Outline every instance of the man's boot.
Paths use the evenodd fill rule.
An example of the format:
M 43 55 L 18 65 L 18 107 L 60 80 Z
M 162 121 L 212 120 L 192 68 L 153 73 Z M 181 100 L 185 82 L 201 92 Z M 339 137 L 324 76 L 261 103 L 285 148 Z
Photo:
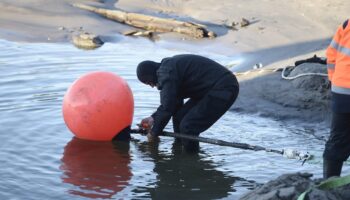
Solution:
M 323 162 L 323 177 L 326 179 L 333 176 L 340 176 L 343 164 L 343 161 L 333 160 L 328 160 L 324 159 Z
M 182 139 L 182 143 L 184 150 L 188 153 L 198 153 L 200 148 L 199 146 L 199 142 L 197 141 L 193 141 L 185 139 Z

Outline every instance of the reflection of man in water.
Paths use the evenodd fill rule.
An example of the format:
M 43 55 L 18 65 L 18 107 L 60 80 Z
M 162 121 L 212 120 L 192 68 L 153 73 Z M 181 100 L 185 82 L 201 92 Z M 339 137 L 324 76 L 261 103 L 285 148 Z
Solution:
M 139 81 L 152 87 L 156 86 L 160 91 L 160 98 L 161 104 L 152 116 L 142 120 L 141 124 L 151 128 L 151 132 L 147 135 L 150 140 L 154 140 L 157 136 L 161 134 L 164 128 L 172 117 L 173 121 L 174 131 L 196 136 L 210 127 L 229 109 L 237 97 L 239 88 L 236 78 L 230 71 L 218 63 L 205 57 L 186 54 L 165 58 L 159 63 L 151 61 L 144 61 L 139 64 L 137 68 L 137 74 Z M 182 143 L 186 150 L 191 151 L 198 151 L 198 142 L 183 140 Z M 184 104 L 184 98 L 189 100 Z
M 150 193 L 151 199 L 169 200 L 174 199 L 178 200 L 181 199 L 198 199 L 202 200 L 209 199 L 218 199 L 226 197 L 232 192 L 234 192 L 233 185 L 236 179 L 220 171 L 215 170 L 215 166 L 211 161 L 205 160 L 205 158 L 199 154 L 189 154 L 184 152 L 181 145 L 174 143 L 172 150 L 172 154 L 165 154 L 158 151 L 158 144 L 149 145 L 144 143 L 142 144 L 138 144 L 139 149 L 153 159 L 155 166 L 153 171 L 156 173 L 157 181 L 152 188 L 146 188 L 146 190 Z M 139 193 L 145 190 L 144 188 L 137 188 L 142 191 L 134 191 L 135 193 Z
M 65 183 L 80 187 L 77 189 L 71 189 L 68 193 L 90 198 L 111 198 L 120 191 L 125 188 L 132 175 L 129 168 L 130 161 L 129 148 L 129 143 L 125 142 L 116 142 L 116 145 L 110 142 L 99 142 L 84 140 L 73 138 L 67 145 L 64 150 L 63 156 L 61 160 L 62 164 L 60 168 L 64 174 L 61 180 Z

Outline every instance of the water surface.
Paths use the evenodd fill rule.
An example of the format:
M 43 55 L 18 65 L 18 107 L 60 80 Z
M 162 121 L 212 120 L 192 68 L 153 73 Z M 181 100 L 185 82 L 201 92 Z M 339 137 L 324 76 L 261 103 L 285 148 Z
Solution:
M 63 96 L 72 82 L 84 74 L 94 71 L 108 71 L 118 74 L 127 81 L 133 92 L 135 100 L 135 113 L 133 126 L 156 109 L 159 102 L 158 91 L 138 82 L 135 75 L 136 65 L 141 61 L 147 59 L 158 61 L 165 57 L 181 53 L 195 53 L 207 56 L 223 64 L 231 63 L 235 58 L 192 49 L 188 51 L 166 48 L 142 39 L 121 39 L 118 43 L 108 44 L 94 51 L 88 51 L 77 49 L 69 44 L 35 44 L 17 43 L 0 40 L 0 125 L 1 129 L 0 142 L 0 199 L 158 199 L 236 199 L 256 185 L 266 182 L 282 174 L 301 171 L 314 173 L 317 178 L 321 176 L 321 158 L 324 142 L 313 135 L 326 135 L 328 131 L 327 127 L 321 127 L 311 124 L 298 124 L 286 123 L 253 115 L 231 112 L 226 113 L 218 122 L 201 136 L 231 141 L 249 143 L 277 149 L 288 147 L 311 152 L 317 158 L 302 166 L 300 161 L 286 159 L 279 155 L 262 152 L 255 152 L 201 143 L 201 152 L 195 156 L 184 153 L 180 147 L 173 144 L 173 138 L 162 138 L 159 146 L 149 145 L 143 136 L 135 135 L 130 143 L 93 142 L 76 139 L 64 124 L 61 111 Z M 172 131 L 171 124 L 166 129 Z

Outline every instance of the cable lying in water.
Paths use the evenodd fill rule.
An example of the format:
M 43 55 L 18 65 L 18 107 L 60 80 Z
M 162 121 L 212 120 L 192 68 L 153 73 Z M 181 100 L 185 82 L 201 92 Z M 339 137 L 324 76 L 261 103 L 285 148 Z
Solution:
M 247 150 L 260 151 L 270 152 L 279 154 L 289 159 L 294 159 L 303 160 L 303 164 L 306 160 L 311 160 L 313 156 L 307 152 L 302 152 L 292 149 L 287 149 L 279 150 L 262 147 L 262 146 L 246 144 L 246 143 L 229 142 L 221 140 L 208 138 L 197 136 L 187 135 L 179 133 L 176 133 L 164 131 L 162 135 L 162 136 L 166 136 L 176 138 L 186 139 L 206 143 L 213 144 L 221 146 L 225 146 L 243 149 Z M 144 135 L 148 132 L 144 129 L 131 129 L 130 133 L 136 133 Z

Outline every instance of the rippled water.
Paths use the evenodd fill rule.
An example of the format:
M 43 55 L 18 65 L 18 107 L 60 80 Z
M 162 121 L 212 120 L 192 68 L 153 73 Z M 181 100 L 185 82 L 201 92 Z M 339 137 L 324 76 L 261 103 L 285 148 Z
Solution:
M 140 39 L 121 39 L 118 43 L 106 44 L 101 48 L 93 51 L 79 50 L 69 44 L 29 44 L 17 43 L 0 40 L 0 125 L 1 129 L 0 140 L 0 199 L 92 199 L 96 198 L 133 199 L 236 199 L 257 184 L 263 183 L 284 173 L 303 171 L 314 173 L 317 178 L 321 176 L 321 156 L 324 143 L 313 135 L 326 135 L 328 129 L 310 124 L 291 124 L 240 113 L 229 112 L 212 127 L 200 136 L 231 141 L 249 143 L 279 149 L 287 147 L 310 151 L 317 158 L 302 166 L 300 161 L 286 159 L 279 155 L 262 152 L 255 152 L 201 143 L 201 152 L 197 155 L 184 154 L 178 146 L 172 146 L 173 138 L 163 138 L 159 146 L 149 146 L 144 137 L 135 135 L 130 143 L 93 142 L 75 139 L 65 125 L 61 113 L 63 95 L 71 83 L 85 73 L 98 70 L 114 72 L 124 78 L 132 89 L 135 100 L 135 115 L 133 125 L 152 113 L 157 107 L 159 100 L 157 91 L 138 82 L 135 75 L 135 66 L 141 61 L 147 59 L 159 60 L 164 57 L 182 53 L 198 53 L 209 57 L 223 64 L 231 62 L 233 58 L 199 51 L 186 51 L 160 47 L 153 43 Z M 171 125 L 166 128 L 171 131 Z

